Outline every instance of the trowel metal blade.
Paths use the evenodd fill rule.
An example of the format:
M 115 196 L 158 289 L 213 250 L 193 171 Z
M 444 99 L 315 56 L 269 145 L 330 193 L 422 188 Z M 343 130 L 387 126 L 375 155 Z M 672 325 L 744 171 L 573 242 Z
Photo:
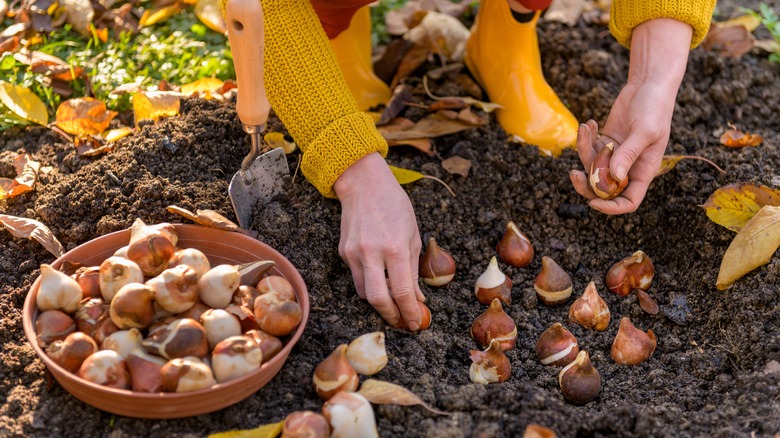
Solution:
M 246 170 L 240 170 L 232 178 L 229 187 L 229 194 L 239 225 L 246 230 L 251 225 L 253 208 L 258 203 L 267 203 L 276 195 L 283 191 L 285 176 L 289 176 L 289 167 L 284 152 L 281 148 L 275 148 L 257 157 Z

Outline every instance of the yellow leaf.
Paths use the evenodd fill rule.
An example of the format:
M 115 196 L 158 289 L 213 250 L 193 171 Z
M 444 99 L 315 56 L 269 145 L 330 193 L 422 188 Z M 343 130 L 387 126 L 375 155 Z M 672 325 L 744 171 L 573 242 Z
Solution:
M 735 26 L 739 25 L 745 27 L 749 32 L 753 32 L 761 23 L 760 19 L 756 16 L 750 15 L 745 14 L 729 20 L 716 24 L 722 27 Z
M 176 2 L 172 4 L 155 10 L 149 9 L 145 10 L 139 21 L 139 27 L 145 27 L 160 23 L 168 19 L 181 11 L 183 8 L 182 3 Z
M 285 421 L 279 421 L 281 422 L 264 425 L 254 429 L 242 430 L 236 430 L 218 433 L 209 435 L 209 438 L 276 438 L 281 432 Z
M 264 140 L 267 145 L 272 148 L 282 148 L 285 154 L 289 154 L 293 152 L 297 147 L 294 142 L 289 142 L 285 139 L 283 134 L 279 132 L 269 132 L 264 135 Z
M 747 184 L 733 184 L 717 189 L 702 206 L 706 211 L 708 216 L 712 221 L 733 231 L 739 231 L 764 205 L 780 206 L 780 191 L 772 188 Z
M 681 160 L 686 159 L 691 159 L 700 160 L 708 163 L 714 167 L 723 174 L 725 171 L 710 160 L 702 157 L 696 156 L 674 155 L 664 155 L 662 159 L 661 165 L 655 176 L 659 176 L 667 173 L 673 169 Z
M 420 405 L 432 412 L 442 415 L 451 415 L 448 413 L 434 408 L 425 403 L 416 395 L 404 387 L 388 382 L 372 379 L 368 379 L 362 384 L 358 393 L 365 397 L 370 402 L 376 404 L 391 404 L 405 406 Z
M 191 83 L 182 85 L 180 89 L 181 93 L 188 96 L 196 93 L 200 93 L 213 92 L 219 89 L 223 86 L 224 82 L 222 80 L 214 78 L 204 78 L 195 81 Z
M 45 104 L 32 91 L 27 88 L 3 82 L 0 82 L 0 102 L 14 114 L 19 117 L 25 120 L 45 126 L 48 122 L 48 114 Z
M 131 134 L 133 129 L 129 127 L 123 127 L 106 131 L 105 131 L 99 135 L 108 142 L 114 142 Z
M 0 225 L 3 225 L 10 233 L 16 237 L 34 239 L 43 245 L 45 249 L 57 257 L 60 257 L 64 252 L 63 247 L 47 226 L 35 220 L 26 218 L 0 214 Z
M 724 255 L 720 268 L 716 285 L 719 290 L 729 289 L 735 281 L 756 268 L 768 263 L 780 244 L 780 206 L 772 206 L 766 205 L 761 208 L 742 228 L 732 242 Z
M 133 97 L 133 108 L 136 127 L 140 121 L 146 119 L 150 119 L 156 122 L 159 118 L 178 115 L 180 107 L 180 93 L 161 91 L 149 91 L 136 93 Z
M 200 21 L 212 30 L 221 34 L 225 34 L 227 30 L 219 4 L 219 0 L 197 0 L 194 11 Z
M 67 133 L 78 136 L 96 135 L 106 130 L 111 121 L 118 113 L 108 110 L 104 102 L 98 100 L 90 97 L 78 98 L 70 99 L 60 104 L 56 112 L 55 122 L 57 126 Z
M 410 170 L 389 165 L 391 171 L 399 183 L 400 184 L 408 184 L 419 180 L 425 177 L 425 175 L 415 171 Z

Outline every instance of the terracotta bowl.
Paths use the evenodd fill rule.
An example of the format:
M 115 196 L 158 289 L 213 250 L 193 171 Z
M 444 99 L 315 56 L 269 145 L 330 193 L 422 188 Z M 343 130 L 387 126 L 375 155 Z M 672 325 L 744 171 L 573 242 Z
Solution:
M 130 417 L 162 419 L 186 417 L 212 412 L 234 404 L 250 396 L 270 381 L 280 370 L 294 346 L 300 338 L 307 322 L 310 310 L 307 289 L 301 276 L 294 266 L 282 255 L 264 243 L 244 235 L 193 225 L 176 225 L 180 248 L 196 248 L 206 254 L 213 266 L 220 264 L 238 264 L 261 259 L 276 262 L 272 272 L 283 276 L 293 285 L 303 313 L 302 320 L 296 331 L 289 338 L 281 351 L 258 369 L 240 378 L 205 389 L 186 393 L 142 393 L 110 388 L 89 382 L 66 370 L 51 360 L 37 342 L 34 324 L 39 312 L 36 305 L 36 298 L 39 288 L 40 278 L 36 279 L 25 300 L 23 312 L 23 326 L 29 342 L 62 387 L 78 399 L 101 410 Z M 129 241 L 130 231 L 125 230 L 103 236 L 76 247 L 52 263 L 53 268 L 59 268 L 64 261 L 79 262 L 86 265 L 98 265 Z

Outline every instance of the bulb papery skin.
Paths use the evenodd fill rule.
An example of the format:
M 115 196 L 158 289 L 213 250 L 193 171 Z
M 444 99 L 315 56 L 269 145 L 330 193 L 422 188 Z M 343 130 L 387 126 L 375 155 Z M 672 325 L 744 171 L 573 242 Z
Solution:
M 569 320 L 586 328 L 591 328 L 597 331 L 603 331 L 607 329 L 611 318 L 610 311 L 606 303 L 599 295 L 594 282 L 590 282 L 582 296 L 577 299 L 571 306 L 569 310 Z
M 240 275 L 238 269 L 232 265 L 219 265 L 206 272 L 198 281 L 199 297 L 204 304 L 216 309 L 224 309 L 231 301 L 234 293 L 238 288 L 240 284 Z
M 206 332 L 202 325 L 196 321 L 188 318 L 174 320 L 165 327 L 158 330 L 150 334 L 150 336 L 142 341 L 142 346 L 150 353 L 169 359 L 191 356 L 202 358 L 208 355 L 209 350 Z
M 388 361 L 385 345 L 385 335 L 381 332 L 374 332 L 360 336 L 352 341 L 347 348 L 346 355 L 347 360 L 357 373 L 368 376 L 373 375 L 379 372 L 387 365 Z
M 201 323 L 206 332 L 209 348 L 212 349 L 221 341 L 234 336 L 240 336 L 242 332 L 240 323 L 235 316 L 223 309 L 210 309 L 203 313 L 201 317 Z
M 153 289 L 155 302 L 164 310 L 173 314 L 184 312 L 194 305 L 198 298 L 198 290 L 197 285 L 198 277 L 196 271 L 192 268 L 186 265 L 180 265 L 165 270 L 156 277 L 146 282 L 146 285 Z
M 71 277 L 55 269 L 47 264 L 41 264 L 40 286 L 36 298 L 36 303 L 38 308 L 41 312 L 49 310 L 60 310 L 68 314 L 72 314 L 77 310 L 79 303 L 82 299 L 82 289 L 78 282 Z
M 211 269 L 210 263 L 206 255 L 198 249 L 192 248 L 184 248 L 186 249 L 181 249 L 175 252 L 173 256 L 169 261 L 168 268 L 173 268 L 177 266 L 184 265 L 188 266 L 195 271 L 197 278 L 199 278 Z
M 225 382 L 239 378 L 259 368 L 263 360 L 262 352 L 256 341 L 250 336 L 234 336 L 223 340 L 215 346 L 211 357 L 212 367 L 215 377 L 218 382 Z
M 489 347 L 484 351 L 471 350 L 470 353 L 472 362 L 469 372 L 469 376 L 472 382 L 481 384 L 498 383 L 505 382 L 511 375 L 511 366 L 509 361 L 501 349 L 500 343 L 494 339 L 491 342 Z
M 330 435 L 330 426 L 326 418 L 321 414 L 309 411 L 296 411 L 286 416 L 282 432 L 281 438 L 328 438 Z
M 113 333 L 107 337 L 101 344 L 101 348 L 115 351 L 121 355 L 125 360 L 132 351 L 141 348 L 143 336 L 139 330 L 134 328 L 127 330 L 121 330 Z
M 347 344 L 341 344 L 324 360 L 316 367 L 313 376 L 313 380 L 318 396 L 324 400 L 327 400 L 340 391 L 352 392 L 356 390 L 359 382 L 357 374 L 346 358 Z
M 499 299 L 495 298 L 491 303 L 488 309 L 474 320 L 471 329 L 471 336 L 483 347 L 487 347 L 493 339 L 499 341 L 503 352 L 515 347 L 518 334 L 516 325 L 512 319 L 504 310 Z
M 162 381 L 162 390 L 166 392 L 175 392 L 180 393 L 194 391 L 212 386 L 217 383 L 215 379 L 211 368 L 198 357 L 188 356 L 181 358 L 175 358 L 168 361 L 161 369 Z
M 133 243 L 138 240 L 151 234 L 160 234 L 167 238 L 175 247 L 178 243 L 178 233 L 175 227 L 169 223 L 161 223 L 152 225 L 148 225 L 138 217 L 134 222 L 130 227 L 131 235 L 129 243 Z
M 519 229 L 514 222 L 510 221 L 507 225 L 505 233 L 501 240 L 498 244 L 496 248 L 500 258 L 504 262 L 514 267 L 521 268 L 528 265 L 532 262 L 534 255 L 534 249 L 528 237 L 523 233 Z
M 166 360 L 149 354 L 142 349 L 138 348 L 129 353 L 125 359 L 128 368 L 130 372 L 132 390 L 136 392 L 142 392 L 153 393 L 161 391 L 162 385 L 162 368 L 167 362 Z
M 624 297 L 634 290 L 639 289 L 646 291 L 650 288 L 654 275 L 654 267 L 651 260 L 644 252 L 640 250 L 616 263 L 609 270 L 606 277 L 606 285 L 608 289 L 619 296 Z
M 652 330 L 645 332 L 635 327 L 627 317 L 622 317 L 618 332 L 613 342 L 611 349 L 611 358 L 617 363 L 623 365 L 636 365 L 649 359 L 655 350 L 657 343 L 656 337 Z
M 102 262 L 99 268 L 100 275 L 99 280 L 100 291 L 105 302 L 109 304 L 119 289 L 130 283 L 144 283 L 144 277 L 143 273 L 137 264 L 128 259 L 120 257 L 112 256 Z
M 511 293 L 512 283 L 511 279 L 507 276 L 499 269 L 496 257 L 492 257 L 486 270 L 480 275 L 475 284 L 475 294 L 479 302 L 485 305 L 488 305 L 496 298 L 507 305 L 511 305 Z
M 118 389 L 130 389 L 130 376 L 124 360 L 117 352 L 110 350 L 100 350 L 88 357 L 83 363 L 79 369 L 78 376 L 90 382 Z
M 588 353 L 584 351 L 580 351 L 575 360 L 566 366 L 559 372 L 558 379 L 559 385 L 566 400 L 575 405 L 584 405 L 596 398 L 601 388 L 601 377 L 597 370 L 592 366 Z
M 572 293 L 572 282 L 570 277 L 555 261 L 546 256 L 542 258 L 542 270 L 534 282 L 534 287 L 537 293 L 537 296 L 542 303 L 548 306 L 554 306 L 562 304 L 568 300 Z
M 378 433 L 373 408 L 366 398 L 359 394 L 352 392 L 346 392 L 342 391 L 335 395 L 323 405 L 322 411 L 332 428 L 331 438 L 378 438 Z
M 421 279 L 430 286 L 435 287 L 443 287 L 453 280 L 456 270 L 456 264 L 454 258 L 446 251 L 438 245 L 432 236 L 429 240 L 428 245 L 420 260 L 418 273 Z

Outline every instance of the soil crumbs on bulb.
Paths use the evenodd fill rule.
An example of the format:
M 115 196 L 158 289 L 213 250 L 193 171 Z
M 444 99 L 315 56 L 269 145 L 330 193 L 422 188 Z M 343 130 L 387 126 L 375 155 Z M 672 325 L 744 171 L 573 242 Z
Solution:
M 439 160 L 406 148 L 392 148 L 388 162 L 441 178 L 458 194 L 456 198 L 430 179 L 405 186 L 415 208 L 424 243 L 430 235 L 458 261 L 456 279 L 442 290 L 423 287 L 434 319 L 429 330 L 414 335 L 389 328 L 367 302 L 357 298 L 348 269 L 338 256 L 340 207 L 337 201 L 325 199 L 298 173 L 283 197 L 257 209 L 253 229 L 299 268 L 310 290 L 312 311 L 305 334 L 278 375 L 260 391 L 240 403 L 209 415 L 170 421 L 142 420 L 115 416 L 82 403 L 50 380 L 23 333 L 21 311 L 26 293 L 38 275 L 40 265 L 55 259 L 38 244 L 0 231 L 0 436 L 195 436 L 277 422 L 296 409 L 320 410 L 322 405 L 310 382 L 314 367 L 338 345 L 370 331 L 385 331 L 390 362 L 375 378 L 403 385 L 437 408 L 453 413 L 442 417 L 418 407 L 374 406 L 381 437 L 519 436 L 531 421 L 552 428 L 561 436 L 770 436 L 779 430 L 780 335 L 780 259 L 776 258 L 723 292 L 714 288 L 721 257 L 735 234 L 709 221 L 701 205 L 715 189 L 730 183 L 747 182 L 777 187 L 773 178 L 780 166 L 780 87 L 780 68 L 751 53 L 736 61 L 697 49 L 691 55 L 688 73 L 679 94 L 668 153 L 706 156 L 729 171 L 725 176 L 699 161 L 685 161 L 655 181 L 637 213 L 610 218 L 588 208 L 569 182 L 568 171 L 581 166 L 574 149 L 557 159 L 542 157 L 536 148 L 511 144 L 496 123 L 434 140 L 440 158 L 458 155 L 473 161 L 468 178 L 445 173 Z M 114 152 L 97 158 L 79 158 L 74 147 L 47 130 L 10 131 L 0 136 L 0 175 L 13 176 L 12 159 L 19 152 L 27 152 L 52 170 L 43 173 L 34 192 L 8 201 L 6 213 L 38 219 L 48 225 L 68 249 L 106 233 L 127 228 L 137 216 L 149 223 L 181 221 L 164 209 L 172 203 L 189 209 L 213 209 L 234 218 L 226 189 L 247 150 L 248 140 L 235 116 L 234 105 L 186 99 L 181 116 L 148 126 L 121 142 Z M 596 119 L 602 125 L 627 73 L 627 53 L 599 26 L 566 27 L 552 23 L 541 24 L 541 43 L 546 76 L 579 120 Z M 473 296 L 473 283 L 487 265 L 509 219 L 530 237 L 538 254 L 528 268 L 500 267 L 513 279 L 513 304 L 507 310 L 519 327 L 518 347 L 508 352 L 513 374 L 507 383 L 484 386 L 469 382 L 469 350 L 479 348 L 469 335 L 470 323 L 486 309 Z M 558 367 L 545 367 L 535 358 L 534 347 L 539 335 L 556 321 L 570 328 L 604 379 L 599 398 L 581 408 L 566 404 L 557 384 Z M 603 278 L 611 265 L 641 248 L 653 259 L 657 272 L 650 292 L 662 309 L 656 317 L 643 313 L 634 295 L 622 299 L 606 291 Z M 617 366 L 609 357 L 611 343 L 624 315 L 642 330 L 652 329 L 658 337 L 658 349 L 649 361 L 635 367 Z M 544 254 L 553 258 L 572 276 L 575 293 L 565 307 L 547 308 L 537 304 L 532 286 Z M 568 306 L 594 280 L 613 315 L 607 332 L 586 331 L 567 321 Z M 720 146 L 714 133 L 729 122 L 766 137 L 763 146 L 733 150 Z M 463 92 L 453 80 L 431 81 L 432 92 L 441 97 Z M 418 101 L 426 102 L 419 77 L 411 79 Z M 417 120 L 425 112 L 411 107 L 403 115 Z M 271 129 L 283 130 L 279 120 L 272 118 Z M 294 169 L 298 155 L 287 158 Z

